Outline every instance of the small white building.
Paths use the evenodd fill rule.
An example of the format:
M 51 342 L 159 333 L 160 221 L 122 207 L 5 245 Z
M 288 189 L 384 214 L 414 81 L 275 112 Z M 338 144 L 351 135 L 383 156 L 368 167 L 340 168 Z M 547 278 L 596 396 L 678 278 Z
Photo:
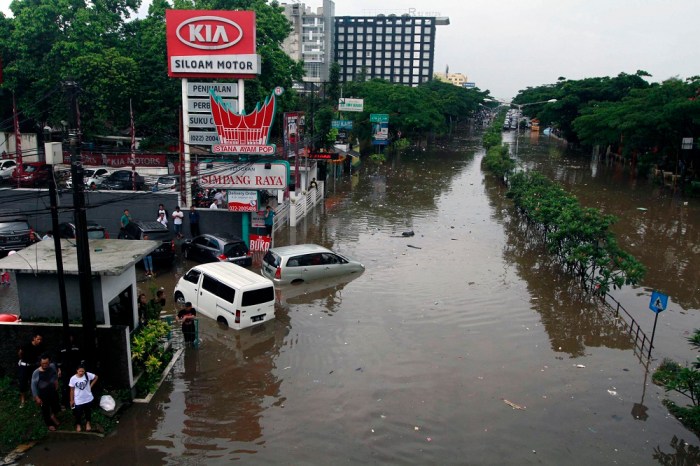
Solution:
M 156 249 L 160 243 L 155 241 L 100 239 L 89 241 L 89 245 L 96 323 L 106 325 L 127 325 L 132 330 L 138 326 L 137 299 L 137 287 L 135 265 L 146 255 Z M 0 260 L 0 270 L 14 272 L 19 304 L 17 312 L 23 320 L 47 319 L 60 321 L 62 316 L 60 302 L 56 255 L 53 240 L 45 240 L 32 245 Z M 70 321 L 82 320 L 78 268 L 77 251 L 75 240 L 61 239 L 63 271 L 66 291 L 68 314 Z

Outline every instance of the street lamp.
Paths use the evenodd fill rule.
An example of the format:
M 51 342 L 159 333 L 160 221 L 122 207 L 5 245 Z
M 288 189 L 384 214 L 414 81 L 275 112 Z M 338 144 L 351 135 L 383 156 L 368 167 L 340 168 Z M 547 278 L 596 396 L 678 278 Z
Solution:
M 516 140 L 515 157 L 517 158 L 518 155 L 519 137 L 520 120 L 523 107 L 531 105 L 547 103 L 552 103 L 557 102 L 557 99 L 552 98 L 552 99 L 540 101 L 524 103 L 525 104 L 519 104 L 512 102 L 508 102 L 495 99 L 484 99 L 485 102 L 497 102 L 504 105 L 509 105 L 517 107 L 518 111 L 516 129 Z

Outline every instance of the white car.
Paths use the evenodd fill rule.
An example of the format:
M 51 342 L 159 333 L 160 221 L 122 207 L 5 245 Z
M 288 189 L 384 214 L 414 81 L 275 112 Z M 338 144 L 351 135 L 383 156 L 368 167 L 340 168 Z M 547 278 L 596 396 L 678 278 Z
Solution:
M 11 176 L 12 173 L 16 167 L 16 162 L 13 160 L 2 160 L 0 163 L 0 179 L 4 180 L 8 180 Z
M 109 176 L 110 171 L 104 168 L 85 168 L 84 171 L 84 185 L 86 189 L 89 189 L 90 185 L 94 182 L 97 187 L 99 187 L 103 180 Z M 66 185 L 69 189 L 72 187 L 72 179 L 70 178 L 66 180 Z

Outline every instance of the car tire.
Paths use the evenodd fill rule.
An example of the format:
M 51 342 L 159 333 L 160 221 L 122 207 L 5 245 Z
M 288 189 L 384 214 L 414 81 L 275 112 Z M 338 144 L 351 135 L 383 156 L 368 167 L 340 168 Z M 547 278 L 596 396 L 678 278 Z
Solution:
M 184 306 L 185 302 L 186 302 L 184 296 L 180 291 L 176 292 L 174 298 L 176 303 L 182 306 Z
M 230 327 L 228 323 L 227 319 L 221 316 L 220 315 L 217 319 L 217 322 L 222 325 L 225 325 L 226 327 Z

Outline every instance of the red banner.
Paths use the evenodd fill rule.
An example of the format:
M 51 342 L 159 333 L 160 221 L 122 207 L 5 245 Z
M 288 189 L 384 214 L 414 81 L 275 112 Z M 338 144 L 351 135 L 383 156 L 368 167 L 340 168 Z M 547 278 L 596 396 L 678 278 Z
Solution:
M 82 154 L 83 164 L 87 166 L 107 166 L 117 168 L 128 167 L 132 167 L 132 158 L 131 154 L 102 154 L 83 151 Z M 147 167 L 167 167 L 167 154 L 136 154 L 135 161 L 136 166 Z M 70 165 L 70 154 L 64 151 L 63 158 L 63 162 Z
M 271 236 L 262 235 L 250 234 L 250 239 L 249 250 L 252 252 L 266 251 L 270 248 L 271 242 Z

